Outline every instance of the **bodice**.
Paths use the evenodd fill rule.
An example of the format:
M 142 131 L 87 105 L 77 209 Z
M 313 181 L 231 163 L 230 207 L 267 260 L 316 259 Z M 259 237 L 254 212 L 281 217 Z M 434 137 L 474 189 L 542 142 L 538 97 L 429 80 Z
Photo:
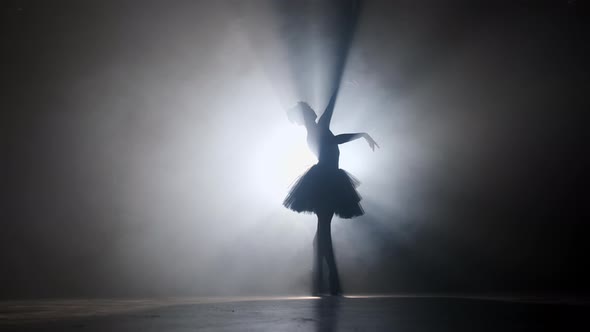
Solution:
M 309 131 L 308 129 L 307 142 L 309 147 L 318 159 L 318 165 L 339 169 L 339 149 L 333 134 L 328 128 L 317 126 L 315 130 Z

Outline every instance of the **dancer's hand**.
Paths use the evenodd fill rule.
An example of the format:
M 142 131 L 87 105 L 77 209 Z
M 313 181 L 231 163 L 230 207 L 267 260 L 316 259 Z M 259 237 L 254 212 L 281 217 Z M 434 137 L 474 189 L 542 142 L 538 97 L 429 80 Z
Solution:
M 380 148 L 376 141 L 368 134 L 366 133 L 365 132 L 364 137 L 372 150 L 374 151 L 375 149 L 375 147 Z

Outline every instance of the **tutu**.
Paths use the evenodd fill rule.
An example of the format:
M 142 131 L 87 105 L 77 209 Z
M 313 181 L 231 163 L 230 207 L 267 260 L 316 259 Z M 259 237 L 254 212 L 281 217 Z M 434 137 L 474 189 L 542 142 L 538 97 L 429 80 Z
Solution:
M 336 215 L 342 218 L 350 218 L 364 214 L 363 210 L 359 203 L 361 199 L 361 197 L 356 190 L 360 183 L 357 179 L 342 169 L 323 166 L 316 164 L 298 178 L 291 188 L 283 203 L 284 206 L 296 212 L 314 213 L 320 210 L 333 210 Z

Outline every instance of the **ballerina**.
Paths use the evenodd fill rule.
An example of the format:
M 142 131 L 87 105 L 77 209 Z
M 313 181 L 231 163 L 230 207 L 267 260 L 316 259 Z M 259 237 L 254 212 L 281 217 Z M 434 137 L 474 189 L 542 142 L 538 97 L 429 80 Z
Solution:
M 314 295 L 322 294 L 322 287 L 323 273 L 322 268 L 324 258 L 328 267 L 330 294 L 339 296 L 342 292 L 333 250 L 331 235 L 331 222 L 334 215 L 348 219 L 365 214 L 360 204 L 361 198 L 356 189 L 360 183 L 350 174 L 339 168 L 339 149 L 338 145 L 361 138 L 365 139 L 372 150 L 379 146 L 368 133 L 353 133 L 334 135 L 329 128 L 335 104 L 336 92 L 331 98 L 325 111 L 316 124 L 317 114 L 306 102 L 300 102 L 288 111 L 289 119 L 299 125 L 304 125 L 306 129 L 308 146 L 318 159 L 318 163 L 313 166 L 294 183 L 283 203 L 285 207 L 297 212 L 314 213 L 318 219 L 317 231 L 314 240 L 314 247 L 315 251 L 314 264 L 313 291 Z

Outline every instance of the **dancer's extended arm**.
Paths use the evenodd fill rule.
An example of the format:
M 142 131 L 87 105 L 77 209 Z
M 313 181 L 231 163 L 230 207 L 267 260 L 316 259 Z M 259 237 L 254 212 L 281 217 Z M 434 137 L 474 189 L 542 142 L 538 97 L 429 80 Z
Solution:
M 374 151 L 375 147 L 379 148 L 379 146 L 368 133 L 351 133 L 349 134 L 344 134 L 336 135 L 335 138 L 337 144 L 341 144 L 355 140 L 361 138 L 365 138 L 371 149 Z

